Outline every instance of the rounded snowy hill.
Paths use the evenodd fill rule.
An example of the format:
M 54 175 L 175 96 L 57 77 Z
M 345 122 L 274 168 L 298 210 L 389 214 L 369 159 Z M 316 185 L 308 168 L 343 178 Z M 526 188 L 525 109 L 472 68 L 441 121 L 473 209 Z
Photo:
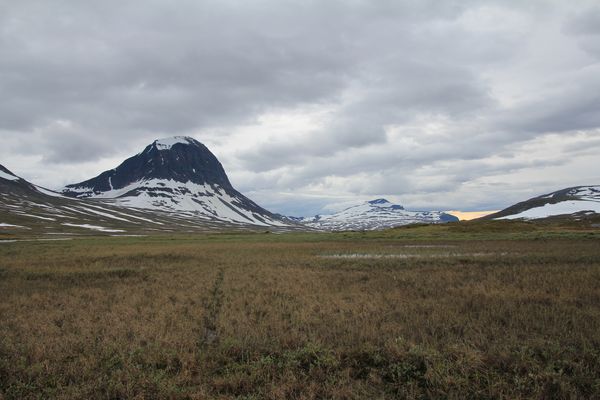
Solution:
M 112 199 L 121 206 L 185 213 L 202 218 L 233 223 L 261 225 L 285 225 L 281 220 L 249 199 L 233 188 L 221 164 L 205 145 L 190 137 L 172 137 L 156 140 L 150 144 L 140 153 L 126 160 L 116 168 L 104 172 L 96 177 L 79 183 L 68 185 L 62 190 L 63 194 L 70 197 Z
M 459 221 L 456 217 L 441 211 L 411 211 L 405 210 L 403 206 L 392 203 L 385 199 L 376 199 L 355 205 L 337 213 L 329 215 L 318 215 L 311 219 L 304 219 L 302 222 L 311 227 L 319 229 L 330 230 L 371 230 L 382 229 L 417 223 L 441 223 Z
M 485 219 L 539 219 L 560 216 L 571 216 L 576 215 L 580 216 L 600 214 L 600 185 L 594 185 L 590 186 L 583 186 L 571 187 L 540 196 L 518 203 L 503 210 L 497 213 L 486 216 Z

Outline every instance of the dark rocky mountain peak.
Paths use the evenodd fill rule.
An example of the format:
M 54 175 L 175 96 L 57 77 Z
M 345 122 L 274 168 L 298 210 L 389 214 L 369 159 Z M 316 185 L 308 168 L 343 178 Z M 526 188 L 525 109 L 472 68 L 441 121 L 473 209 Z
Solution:
M 176 182 L 215 185 L 226 190 L 233 189 L 222 165 L 210 150 L 204 145 L 193 138 L 180 136 L 156 140 L 149 145 L 145 147 L 143 151 L 125 161 L 114 169 L 106 171 L 94 178 L 74 184 L 67 185 L 63 191 L 65 195 L 76 197 L 89 197 L 99 193 L 121 189 L 136 182 L 147 181 L 152 179 L 167 180 L 172 180 Z
M 378 204 L 384 204 L 391 203 L 388 200 L 383 198 L 378 198 L 380 199 L 376 199 L 369 201 L 369 204 L 375 205 Z
M 154 141 L 133 157 L 129 158 L 115 168 L 104 172 L 96 177 L 79 183 L 68 185 L 64 188 L 62 193 L 67 196 L 81 198 L 112 199 L 113 203 L 126 207 L 157 210 L 212 221 L 220 221 L 227 224 L 244 224 L 268 226 L 285 226 L 288 222 L 264 209 L 233 188 L 222 165 L 206 146 L 191 137 L 178 136 Z
M 404 207 L 400 205 L 394 204 L 388 201 L 387 199 L 383 198 L 380 198 L 369 201 L 368 200 L 368 204 L 372 206 L 383 207 L 389 207 L 395 210 L 404 210 Z

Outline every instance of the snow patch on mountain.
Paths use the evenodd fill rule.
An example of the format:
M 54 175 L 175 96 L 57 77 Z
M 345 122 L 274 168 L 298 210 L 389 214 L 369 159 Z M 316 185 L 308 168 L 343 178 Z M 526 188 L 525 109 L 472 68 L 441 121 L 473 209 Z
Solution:
M 178 144 L 189 144 L 193 143 L 193 139 L 189 137 L 181 136 L 172 137 L 161 139 L 155 140 L 153 144 L 160 150 L 170 150 L 173 145 Z
M 3 179 L 15 181 L 20 179 L 19 177 L 9 174 L 0 170 L 0 178 L 4 178 Z
M 600 201 L 580 201 L 574 200 L 572 201 L 566 201 L 554 204 L 547 204 L 543 206 L 529 209 L 518 214 L 508 216 L 499 218 L 497 219 L 535 219 L 546 218 L 551 216 L 571 214 L 588 211 L 596 213 L 600 213 Z
M 87 224 L 81 224 L 63 223 L 62 225 L 66 226 L 83 228 L 88 229 L 95 230 L 97 231 L 110 233 L 125 232 L 124 230 L 118 229 L 110 229 L 105 227 Z
M 230 195 L 223 189 L 216 185 L 204 184 L 202 185 L 190 182 L 179 182 L 171 179 L 167 180 L 161 179 L 149 179 L 151 180 L 133 182 L 125 187 L 95 194 L 89 197 L 100 199 L 112 199 L 115 204 L 130 208 L 151 209 L 188 214 L 200 218 L 218 220 L 225 222 L 248 224 L 263 226 L 286 226 L 281 222 L 267 216 L 254 213 L 243 206 L 244 200 Z M 70 188 L 72 192 L 89 193 L 89 188 L 83 187 Z
M 593 186 L 581 186 L 564 189 L 544 195 L 533 198 L 514 205 L 491 216 L 492 219 L 538 219 L 562 215 L 570 215 L 579 213 L 600 214 L 600 185 Z
M 56 192 L 36 185 L 34 185 L 37 190 L 42 193 L 53 197 L 65 198 L 66 197 L 61 194 Z
M 23 228 L 28 229 L 23 226 L 11 224 L 5 223 L 0 223 L 0 228 L 8 227 L 9 228 L 13 227 L 18 228 Z
M 577 187 L 573 188 L 567 192 L 567 195 L 577 197 L 582 200 L 600 201 L 600 184 L 595 186 L 587 186 Z

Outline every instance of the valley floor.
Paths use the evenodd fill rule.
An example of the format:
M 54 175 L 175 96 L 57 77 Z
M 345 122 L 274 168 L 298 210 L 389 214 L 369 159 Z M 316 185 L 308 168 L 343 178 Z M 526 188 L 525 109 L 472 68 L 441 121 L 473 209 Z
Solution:
M 487 225 L 418 227 L 366 233 L 215 234 L 138 237 L 77 238 L 65 241 L 0 242 L 0 399 L 61 398 L 286 399 L 475 398 L 598 398 L 600 389 L 600 229 L 532 228 L 530 224 L 507 223 Z

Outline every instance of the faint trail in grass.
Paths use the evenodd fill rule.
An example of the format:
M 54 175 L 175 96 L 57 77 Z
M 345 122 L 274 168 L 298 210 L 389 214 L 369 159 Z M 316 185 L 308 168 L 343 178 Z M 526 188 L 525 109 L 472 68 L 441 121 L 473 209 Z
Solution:
M 214 284 L 211 290 L 210 295 L 206 307 L 207 312 L 204 317 L 203 322 L 204 329 L 203 329 L 200 340 L 200 346 L 205 347 L 217 342 L 219 338 L 218 335 L 217 326 L 219 314 L 223 303 L 223 291 L 222 287 L 224 278 L 224 270 L 220 269 L 217 274 Z

